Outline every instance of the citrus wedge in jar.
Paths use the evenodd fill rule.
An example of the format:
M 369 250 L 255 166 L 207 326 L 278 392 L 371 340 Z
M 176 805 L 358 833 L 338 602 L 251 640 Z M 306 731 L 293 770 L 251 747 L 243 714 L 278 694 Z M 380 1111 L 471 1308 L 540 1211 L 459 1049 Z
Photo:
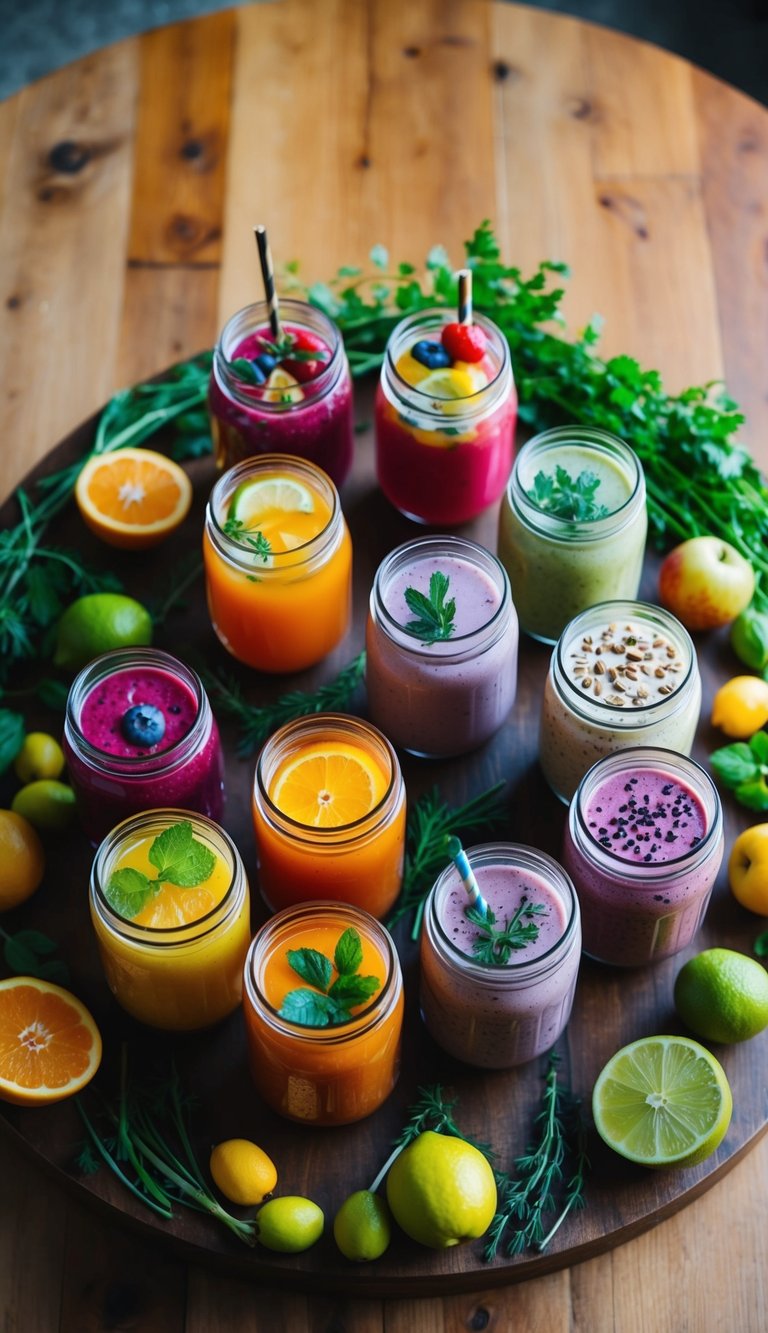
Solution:
M 349 824 L 368 815 L 383 797 L 386 789 L 386 779 L 381 769 L 359 748 L 339 741 L 315 743 L 304 748 L 299 755 L 282 765 L 271 793 L 272 800 L 282 813 L 308 827 L 338 827 Z

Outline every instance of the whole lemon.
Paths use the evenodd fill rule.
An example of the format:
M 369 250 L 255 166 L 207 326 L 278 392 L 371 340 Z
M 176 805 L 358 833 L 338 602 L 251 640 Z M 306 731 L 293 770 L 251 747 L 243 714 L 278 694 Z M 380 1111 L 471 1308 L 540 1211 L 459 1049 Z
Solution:
M 733 894 L 741 905 L 755 913 L 768 916 L 768 823 L 761 823 L 744 830 L 736 839 L 731 850 L 728 865 L 729 884 Z
M 26 735 L 21 748 L 14 761 L 14 769 L 20 781 L 25 784 L 40 779 L 58 779 L 63 771 L 65 761 L 62 749 L 54 737 L 42 732 L 31 732 Z
M 152 638 L 152 621 L 148 611 L 136 600 L 119 593 L 96 593 L 82 596 L 67 607 L 58 622 L 53 660 L 57 667 L 76 671 L 101 654 L 122 647 L 150 645 Z
M 335 1216 L 333 1226 L 334 1238 L 339 1249 L 346 1258 L 356 1261 L 370 1261 L 379 1258 L 388 1248 L 391 1237 L 390 1212 L 386 1202 L 382 1197 L 368 1190 L 359 1190 L 348 1197 L 341 1206 Z
M 768 721 L 768 682 L 757 676 L 744 675 L 732 678 L 719 688 L 714 697 L 711 718 L 712 724 L 734 739 L 747 739 Z
M 8 810 L 0 810 L 0 911 L 11 909 L 26 900 L 41 884 L 45 867 L 45 858 L 43 848 L 37 833 L 29 821 L 18 813 Z
M 259 1205 L 274 1190 L 277 1183 L 277 1170 L 269 1156 L 256 1144 L 246 1139 L 236 1138 L 224 1141 L 214 1147 L 210 1155 L 209 1168 L 216 1186 L 230 1201 L 243 1206 Z
M 394 1219 L 411 1238 L 426 1246 L 437 1249 L 445 1248 L 484 1235 L 496 1211 L 497 1192 L 494 1174 L 488 1161 L 479 1150 L 462 1139 L 428 1130 L 419 1135 L 396 1159 L 387 1176 L 387 1197 Z
M 677 1012 L 687 1026 L 698 1036 L 713 1042 L 732 1043 L 749 1039 L 768 1026 L 768 973 L 760 963 L 746 955 L 725 948 L 711 948 L 700 953 L 686 963 L 675 978 L 674 1001 Z
M 310 1248 L 322 1235 L 324 1224 L 324 1214 L 317 1204 L 302 1196 L 282 1196 L 271 1200 L 261 1207 L 257 1216 L 258 1241 L 268 1249 L 279 1252 L 298 1253 Z

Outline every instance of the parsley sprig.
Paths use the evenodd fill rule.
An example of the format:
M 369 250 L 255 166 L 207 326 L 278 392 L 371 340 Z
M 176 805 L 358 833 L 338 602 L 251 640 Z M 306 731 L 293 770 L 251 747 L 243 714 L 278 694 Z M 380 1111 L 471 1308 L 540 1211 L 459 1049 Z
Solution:
M 152 880 L 142 872 L 127 866 L 110 874 L 104 889 L 105 898 L 116 913 L 124 919 L 132 920 L 139 914 L 150 900 L 160 892 L 163 883 L 169 883 L 179 887 L 188 888 L 197 886 L 209 878 L 215 866 L 216 858 L 209 848 L 193 836 L 191 821 L 181 821 L 168 827 L 152 841 L 147 857 L 159 873 Z
M 526 493 L 529 499 L 541 510 L 556 517 L 579 522 L 590 522 L 606 517 L 609 513 L 608 507 L 597 502 L 595 495 L 601 484 L 600 479 L 594 472 L 584 468 L 574 479 L 562 465 L 556 465 L 554 475 L 540 471 L 535 475 L 533 484 Z
M 363 960 L 363 950 L 359 933 L 351 926 L 342 933 L 335 948 L 333 961 L 317 950 L 306 948 L 286 951 L 289 965 L 312 989 L 298 988 L 287 993 L 278 1012 L 281 1017 L 298 1024 L 311 1027 L 324 1027 L 348 1022 L 352 1015 L 352 1009 L 365 1003 L 381 987 L 378 977 L 359 975 L 359 969 Z M 338 976 L 333 980 L 334 968 Z
M 456 611 L 455 598 L 445 601 L 451 579 L 439 570 L 430 576 L 428 597 L 416 588 L 410 586 L 405 589 L 404 597 L 407 605 L 415 618 L 407 622 L 404 627 L 406 631 L 427 645 L 450 638 L 454 631 L 454 619 Z
M 262 562 L 267 565 L 272 549 L 271 544 L 261 531 L 249 529 L 243 521 L 231 515 L 225 521 L 223 525 L 223 533 L 238 544 L 248 547 L 254 554 L 254 563 Z
M 760 729 L 746 742 L 737 742 L 714 751 L 710 757 L 713 771 L 726 788 L 733 791 L 737 801 L 752 810 L 761 811 L 768 810 L 768 733 Z
M 480 933 L 472 942 L 473 954 L 482 965 L 504 967 L 508 962 L 513 952 L 522 949 L 538 939 L 540 927 L 532 918 L 547 914 L 546 905 L 530 903 L 524 894 L 520 903 L 511 918 L 507 918 L 502 926 L 497 926 L 495 914 L 489 906 L 486 911 L 481 911 L 475 906 L 468 905 L 463 911 L 467 919 L 475 925 Z

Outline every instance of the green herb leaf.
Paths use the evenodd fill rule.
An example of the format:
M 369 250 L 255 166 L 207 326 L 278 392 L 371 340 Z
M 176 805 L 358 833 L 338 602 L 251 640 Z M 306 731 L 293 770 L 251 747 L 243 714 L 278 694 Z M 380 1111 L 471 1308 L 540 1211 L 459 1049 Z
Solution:
M 768 765 L 768 734 L 761 729 L 753 734 L 748 743 L 751 751 L 758 765 L 763 766 L 763 771 L 765 771 L 764 766 Z
M 582 522 L 594 521 L 607 516 L 609 509 L 595 500 L 595 495 L 601 484 L 598 476 L 586 468 L 574 479 L 564 467 L 557 465 L 553 476 L 540 471 L 535 476 L 533 485 L 526 493 L 535 505 L 543 511 L 564 519 Z
M 739 803 L 750 809 L 761 812 L 768 809 L 768 786 L 764 777 L 760 776 L 750 781 L 741 783 L 735 788 L 735 795 Z
M 497 927 L 495 914 L 489 909 L 487 913 L 474 906 L 465 907 L 465 915 L 477 928 L 480 933 L 472 942 L 473 954 L 483 965 L 504 967 L 508 962 L 513 951 L 520 950 L 537 940 L 540 928 L 532 918 L 549 914 L 545 905 L 531 903 L 524 894 L 512 917 L 506 920 L 503 926 Z
M 306 948 L 287 951 L 289 965 L 305 980 L 318 989 L 310 991 L 300 988 L 287 994 L 279 1011 L 281 1015 L 291 1021 L 309 1026 L 324 1026 L 346 1022 L 351 1018 L 351 1009 L 363 1003 L 381 987 L 377 977 L 361 977 L 356 973 L 363 959 L 362 946 L 358 932 L 353 928 L 347 928 L 339 938 L 334 953 L 334 961 L 338 975 L 331 986 L 334 964 L 320 951 Z
M 303 948 L 296 950 L 287 950 L 288 963 L 295 972 L 311 985 L 325 992 L 329 989 L 333 970 L 330 960 L 320 952 L 310 948 Z
M 0 774 L 4 772 L 10 767 L 23 745 L 25 736 L 25 723 L 22 715 L 9 709 L 0 708 Z
M 331 998 L 348 1010 L 360 1005 L 370 998 L 380 987 L 380 980 L 374 976 L 342 975 L 334 982 L 328 993 Z
M 428 598 L 420 591 L 412 587 L 406 588 L 404 596 L 407 606 L 416 618 L 406 623 L 404 627 L 407 632 L 420 639 L 426 644 L 450 638 L 454 630 L 454 618 L 456 610 L 455 599 L 445 602 L 450 582 L 450 578 L 440 571 L 435 571 L 430 578 Z
M 272 550 L 271 544 L 261 531 L 248 529 L 242 521 L 234 517 L 228 517 L 223 526 L 223 530 L 226 535 L 240 544 L 247 546 L 255 553 L 255 560 L 260 560 L 266 565 Z
M 294 1023 L 309 1027 L 325 1027 L 343 1022 L 349 1018 L 348 1010 L 328 996 L 317 991 L 299 988 L 287 994 L 279 1011 L 280 1016 Z
M 768 930 L 756 938 L 754 945 L 754 951 L 758 958 L 768 958 Z
M 358 931 L 353 927 L 349 927 L 344 931 L 337 944 L 334 954 L 334 964 L 340 976 L 347 976 L 357 973 L 363 961 L 363 953 L 361 940 Z
M 66 986 L 70 980 L 68 967 L 63 960 L 50 958 L 59 946 L 42 932 L 32 929 L 25 929 L 9 934 L 0 927 L 0 935 L 3 939 L 3 956 L 6 964 L 12 973 L 32 976 L 53 981 Z
M 763 671 L 768 665 L 768 614 L 758 611 L 750 606 L 737 617 L 731 628 L 730 639 L 734 652 L 747 666 L 756 671 Z
M 202 883 L 210 877 L 216 864 L 216 858 L 209 848 L 194 838 L 191 821 L 182 821 L 168 827 L 154 839 L 148 854 L 150 862 L 158 869 L 158 879 L 182 887 L 193 887 Z
M 157 891 L 157 881 L 151 881 L 142 872 L 129 868 L 124 868 L 112 873 L 106 883 L 104 890 L 104 897 L 117 915 L 127 920 L 132 920 L 140 913 Z
M 729 788 L 733 788 L 754 778 L 759 772 L 753 753 L 749 745 L 744 742 L 737 742 L 712 752 L 710 762 L 717 777 Z

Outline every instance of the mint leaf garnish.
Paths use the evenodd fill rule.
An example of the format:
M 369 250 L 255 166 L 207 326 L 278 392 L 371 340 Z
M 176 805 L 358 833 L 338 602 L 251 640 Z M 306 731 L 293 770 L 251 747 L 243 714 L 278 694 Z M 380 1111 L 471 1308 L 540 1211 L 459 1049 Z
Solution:
M 295 950 L 288 950 L 287 955 L 288 961 L 291 967 L 301 978 L 324 992 L 328 990 L 332 975 L 332 965 L 329 959 L 317 950 L 306 948 Z
M 323 1027 L 344 1023 L 352 1017 L 351 1010 L 364 1003 L 380 988 L 380 980 L 374 976 L 359 977 L 358 969 L 363 959 L 362 943 L 358 932 L 350 926 L 340 937 L 335 948 L 333 962 L 317 950 L 306 948 L 287 951 L 286 956 L 291 968 L 315 989 L 299 988 L 287 993 L 278 1012 L 281 1017 L 300 1025 L 310 1027 Z M 338 974 L 331 985 L 334 968 Z
M 280 1016 L 299 1025 L 310 1027 L 324 1027 L 343 1022 L 350 1018 L 347 1010 L 328 996 L 317 991 L 305 989 L 297 989 L 287 994 L 279 1011 Z
M 151 879 L 142 872 L 130 867 L 119 869 L 111 874 L 104 888 L 104 896 L 114 911 L 125 919 L 134 919 L 160 890 L 162 883 L 167 882 L 183 888 L 195 887 L 208 879 L 214 870 L 217 858 L 204 844 L 194 838 L 191 821 L 181 821 L 168 827 L 154 839 L 149 849 L 148 858 L 158 871 L 157 878 Z
M 525 493 L 538 508 L 557 517 L 577 521 L 593 521 L 606 517 L 610 512 L 606 506 L 597 503 L 595 495 L 601 484 L 599 477 L 588 469 L 582 470 L 574 480 L 563 466 L 556 465 L 554 475 L 548 475 L 541 471 L 536 474 L 532 487 Z
M 334 954 L 334 964 L 340 976 L 347 976 L 357 972 L 362 962 L 363 956 L 361 941 L 358 932 L 353 928 L 348 928 L 339 939 Z
M 436 571 L 430 576 L 429 597 L 413 587 L 406 588 L 404 596 L 407 606 L 416 618 L 408 622 L 404 627 L 406 631 L 426 644 L 450 638 L 454 631 L 454 620 L 456 609 L 455 599 L 445 602 L 450 582 L 450 578 L 440 571 Z
M 330 988 L 328 993 L 330 997 L 345 1007 L 350 1008 L 360 1005 L 372 996 L 380 986 L 378 978 L 371 976 L 345 975 L 338 978 Z
M 117 914 L 126 919 L 134 919 L 156 893 L 155 883 L 140 871 L 129 868 L 125 868 L 112 873 L 105 888 L 105 896 L 110 905 Z

